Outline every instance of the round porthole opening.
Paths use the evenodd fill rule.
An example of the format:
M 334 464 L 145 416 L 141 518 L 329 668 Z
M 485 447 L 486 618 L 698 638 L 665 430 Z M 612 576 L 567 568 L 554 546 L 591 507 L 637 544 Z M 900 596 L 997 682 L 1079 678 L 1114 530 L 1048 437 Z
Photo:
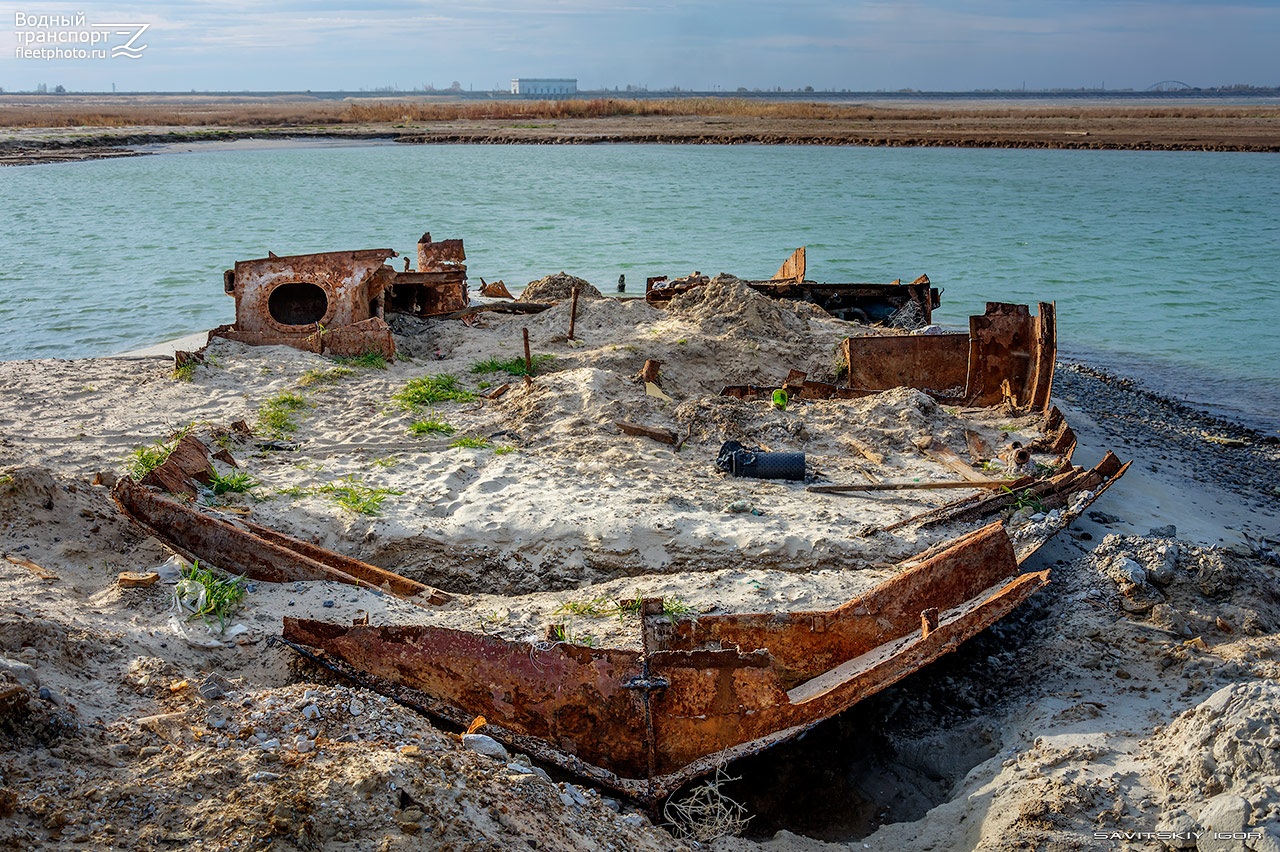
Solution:
M 268 309 L 271 316 L 278 324 L 295 326 L 318 324 L 328 311 L 328 299 L 324 290 L 315 284 L 304 282 L 292 282 L 280 285 L 271 292 L 268 301 Z

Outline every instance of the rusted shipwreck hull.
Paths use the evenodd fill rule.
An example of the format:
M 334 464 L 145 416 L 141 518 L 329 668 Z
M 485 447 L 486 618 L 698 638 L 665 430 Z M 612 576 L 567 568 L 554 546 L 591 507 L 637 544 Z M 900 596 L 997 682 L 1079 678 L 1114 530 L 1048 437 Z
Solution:
M 434 626 L 352 626 L 285 618 L 283 636 L 298 650 L 357 681 L 461 727 L 485 716 L 483 731 L 517 749 L 641 801 L 653 802 L 726 762 L 785 741 L 897 682 L 1001 619 L 1048 582 L 1049 571 L 1022 572 L 1020 565 L 1043 541 L 1013 543 L 1000 522 L 993 522 L 903 564 L 903 572 L 868 593 L 828 611 L 666 617 L 660 599 L 643 602 L 642 651 L 588 647 L 563 642 L 532 644 Z M 1062 529 L 1123 474 L 1127 466 L 1110 454 L 1091 472 L 1071 467 L 1034 491 L 1046 502 L 1064 507 Z M 953 521 L 1000 509 L 1002 494 L 987 504 L 967 498 L 949 504 Z M 912 519 L 924 526 L 948 513 Z
M 787 260 L 772 278 L 767 280 L 743 280 L 742 283 L 771 298 L 814 303 L 837 318 L 864 323 L 889 323 L 902 328 L 917 328 L 931 323 L 932 311 L 940 305 L 940 291 L 931 286 L 928 276 L 922 275 L 910 283 L 822 283 L 806 279 L 805 247 L 799 247 Z M 662 276 L 647 278 L 645 298 L 650 305 L 662 306 L 680 294 L 688 292 L 709 282 L 709 277 L 696 273 L 686 278 L 670 280 Z
M 1048 571 L 1020 574 L 1012 543 L 998 522 L 968 535 L 862 597 L 828 611 L 721 615 L 671 619 L 662 615 L 661 600 L 644 602 L 642 651 L 587 647 L 560 642 L 532 645 L 469 632 L 430 626 L 352 626 L 286 618 L 283 637 L 346 664 L 344 669 L 382 689 L 388 681 L 403 688 L 398 695 L 445 719 L 464 726 L 481 714 L 487 721 L 484 732 L 543 759 L 641 800 L 652 801 L 734 757 L 749 754 L 792 737 L 901 679 L 1001 618 L 1048 582 Z

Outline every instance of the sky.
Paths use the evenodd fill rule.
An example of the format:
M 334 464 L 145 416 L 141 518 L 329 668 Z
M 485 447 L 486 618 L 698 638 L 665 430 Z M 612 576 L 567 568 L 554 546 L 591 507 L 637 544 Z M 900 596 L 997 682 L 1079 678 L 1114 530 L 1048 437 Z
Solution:
M 854 91 L 1107 88 L 1141 90 L 1165 80 L 1206 87 L 1238 84 L 1280 86 L 1280 0 L 1227 2 L 1103 0 L 917 0 L 866 2 L 826 0 L 617 0 L 492 0 L 441 2 L 418 0 L 294 0 L 271 4 L 238 0 L 184 0 L 172 3 L 33 3 L 0 11 L 0 87 L 9 92 L 61 85 L 76 91 L 302 91 L 445 88 L 457 81 L 464 90 L 508 89 L 512 77 L 573 77 L 582 90 L 634 86 L 705 91 L 780 88 Z M 84 15 L 79 26 L 33 26 L 32 17 Z M 90 49 L 103 54 L 33 55 L 22 50 Z M 61 40 L 97 36 L 97 45 Z

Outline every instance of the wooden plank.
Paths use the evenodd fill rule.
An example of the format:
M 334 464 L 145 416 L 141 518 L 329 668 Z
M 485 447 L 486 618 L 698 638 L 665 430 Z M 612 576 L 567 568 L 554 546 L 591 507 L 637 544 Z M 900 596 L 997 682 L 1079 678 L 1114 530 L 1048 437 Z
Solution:
M 679 440 L 678 436 L 671 430 L 647 427 L 624 421 L 615 421 L 618 428 L 627 435 L 646 437 L 658 442 L 675 446 Z
M 56 581 L 60 578 L 51 571 L 24 557 L 18 556 L 13 554 L 5 553 L 4 558 L 11 563 L 27 570 L 34 574 L 41 579 L 48 581 Z
M 854 449 L 866 459 L 876 465 L 883 465 L 885 461 L 885 457 L 872 449 L 866 444 L 857 438 L 850 435 L 842 436 L 842 440 Z
M 926 446 L 917 445 L 921 453 L 927 457 L 947 467 L 970 482 L 981 483 L 987 483 L 991 482 L 990 478 L 977 471 L 950 448 L 938 443 L 933 443 Z M 1000 484 L 1006 484 L 1002 480 Z

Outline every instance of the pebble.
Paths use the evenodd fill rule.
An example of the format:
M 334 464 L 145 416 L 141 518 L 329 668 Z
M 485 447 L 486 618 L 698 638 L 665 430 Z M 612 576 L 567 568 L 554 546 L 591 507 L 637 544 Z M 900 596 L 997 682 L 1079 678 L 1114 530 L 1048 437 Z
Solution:
M 46 686 L 44 686 L 39 689 L 38 695 L 40 699 L 51 702 L 56 706 L 63 706 L 63 701 L 62 696 L 56 691 Z
M 323 600 L 322 606 L 326 608 L 333 608 L 335 605 L 335 601 L 331 599 Z
M 1200 838 L 1196 848 L 1200 852 L 1233 852 L 1242 848 L 1243 844 L 1236 840 L 1215 837 L 1216 834 L 1227 834 L 1243 831 L 1248 821 L 1250 807 L 1247 800 L 1237 795 L 1223 794 L 1212 798 L 1202 809 L 1199 816 L 1200 826 L 1210 834 Z
M 270 738 L 261 743 L 261 747 L 265 750 L 270 751 L 274 751 L 279 749 L 281 745 L 280 739 L 274 738 Z
M 1116 572 L 1135 585 L 1142 585 L 1147 579 L 1147 570 L 1134 560 L 1126 557 L 1119 560 L 1115 565 Z
M 322 713 L 316 704 L 312 703 L 307 705 L 302 709 L 302 713 L 305 718 L 310 720 L 320 718 Z
M 278 780 L 281 776 L 276 773 L 265 771 L 259 771 L 250 775 L 247 780 L 251 782 L 259 782 L 264 783 Z
M 5 657 L 0 657 L 0 671 L 9 672 L 20 684 L 24 684 L 34 688 L 40 686 L 38 675 L 33 667 L 25 663 Z
M 1163 814 L 1155 827 L 1155 831 L 1168 832 L 1175 836 L 1162 841 L 1167 847 L 1175 849 L 1193 849 L 1197 845 L 1194 833 L 1200 830 L 1195 822 L 1184 810 L 1177 809 Z
M 139 750 L 139 756 L 143 758 L 151 757 L 159 754 L 164 750 L 160 747 L 156 746 L 145 746 Z
M 203 680 L 198 687 L 198 692 L 201 697 L 209 701 L 219 700 L 227 695 L 218 682 L 210 676 Z
M 315 742 L 303 736 L 299 736 L 295 741 L 295 751 L 300 754 L 304 754 L 309 753 L 315 749 Z
M 565 782 L 562 787 L 562 798 L 567 804 L 578 807 L 584 807 L 587 803 L 587 799 L 579 789 L 572 783 Z
M 507 761 L 509 757 L 508 753 L 503 745 L 487 735 L 479 734 L 465 734 L 462 739 L 463 745 L 469 749 L 478 753 L 498 760 Z
M 348 709 L 350 714 L 357 717 L 362 715 L 364 711 L 364 704 L 359 700 L 354 698 L 349 702 Z

